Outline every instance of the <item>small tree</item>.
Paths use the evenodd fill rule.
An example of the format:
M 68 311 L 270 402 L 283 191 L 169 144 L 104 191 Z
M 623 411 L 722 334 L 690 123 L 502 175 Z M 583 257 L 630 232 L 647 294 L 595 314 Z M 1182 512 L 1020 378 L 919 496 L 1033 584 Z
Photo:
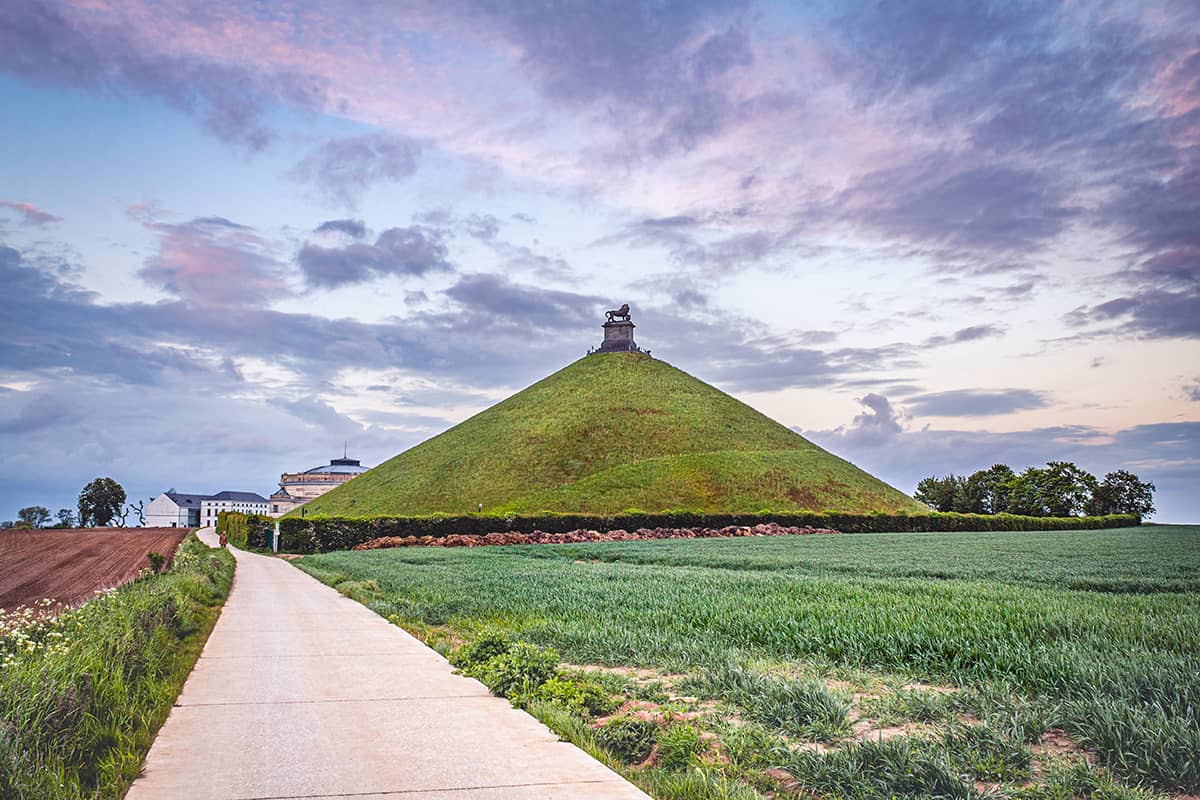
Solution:
M 1147 517 L 1154 513 L 1153 495 L 1155 488 L 1153 483 L 1141 481 L 1135 474 L 1125 470 L 1117 470 L 1106 475 L 1096 488 L 1088 505 L 1088 513 L 1097 515 L 1118 514 L 1134 514 L 1141 518 Z
M 936 511 L 947 512 L 954 510 L 955 498 L 962 484 L 963 479 L 952 474 L 942 478 L 934 476 L 923 479 L 918 483 L 914 498 Z
M 62 508 L 57 511 L 56 516 L 58 520 L 56 527 L 63 528 L 70 528 L 75 527 L 75 516 L 73 511 L 66 508 Z
M 18 511 L 18 518 L 21 523 L 25 523 L 28 527 L 39 528 L 46 526 L 49 522 L 51 518 L 50 510 L 45 507 L 39 506 L 31 506 L 23 508 Z
M 113 479 L 106 477 L 94 479 L 82 490 L 78 502 L 80 527 L 100 527 L 109 525 L 121 512 L 126 496 L 124 489 Z

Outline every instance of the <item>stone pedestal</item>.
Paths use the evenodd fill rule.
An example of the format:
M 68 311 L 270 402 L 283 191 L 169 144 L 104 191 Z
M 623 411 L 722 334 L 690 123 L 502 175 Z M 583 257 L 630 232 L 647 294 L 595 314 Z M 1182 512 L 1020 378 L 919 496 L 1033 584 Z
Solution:
M 635 325 L 630 321 L 610 321 L 603 324 L 604 334 L 604 340 L 598 351 L 602 353 L 613 352 L 639 352 L 638 348 L 634 341 L 633 332 Z

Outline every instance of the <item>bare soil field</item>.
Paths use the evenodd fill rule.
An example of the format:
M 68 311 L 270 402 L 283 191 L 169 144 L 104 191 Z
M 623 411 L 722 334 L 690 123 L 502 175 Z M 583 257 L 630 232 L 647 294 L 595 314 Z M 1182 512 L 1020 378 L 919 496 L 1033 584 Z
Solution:
M 136 576 L 139 569 L 150 566 L 145 554 L 152 551 L 171 557 L 189 530 L 176 528 L 143 528 L 135 529 L 98 528 L 94 529 L 65 529 L 0 532 L 0 609 L 11 609 L 47 598 L 68 606 L 85 601 L 97 590 L 119 585 Z

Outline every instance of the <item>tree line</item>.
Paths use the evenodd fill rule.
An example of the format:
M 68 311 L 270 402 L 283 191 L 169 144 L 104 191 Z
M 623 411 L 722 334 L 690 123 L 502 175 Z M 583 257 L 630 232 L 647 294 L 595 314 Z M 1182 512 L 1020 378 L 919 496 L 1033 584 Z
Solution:
M 140 524 L 145 525 L 144 503 L 128 504 L 125 489 L 111 477 L 95 478 L 82 489 L 77 502 L 78 513 L 68 508 L 59 509 L 53 516 L 47 507 L 34 505 L 18 510 L 17 520 L 0 521 L 0 529 L 61 528 L 79 527 L 84 528 L 110 526 L 125 527 L 131 514 L 136 516 Z
M 1154 484 L 1140 480 L 1134 473 L 1122 469 L 1110 472 L 1101 480 L 1071 462 L 1051 461 L 1044 468 L 1030 467 L 1019 474 L 1003 463 L 963 476 L 927 477 L 918 483 L 914 498 L 936 511 L 983 514 L 1005 513 L 1032 516 L 1066 517 L 1084 515 L 1133 514 L 1145 519 L 1155 511 L 1153 503 Z

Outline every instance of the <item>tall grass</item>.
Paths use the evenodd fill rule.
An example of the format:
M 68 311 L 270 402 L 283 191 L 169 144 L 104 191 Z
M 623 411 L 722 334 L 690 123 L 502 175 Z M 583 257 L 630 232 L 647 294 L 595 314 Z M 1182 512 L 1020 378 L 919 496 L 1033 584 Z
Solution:
M 815 741 L 833 741 L 849 732 L 848 716 L 850 705 L 845 697 L 831 689 L 821 680 L 764 675 L 733 664 L 726 664 L 705 672 L 702 676 L 687 683 L 683 688 L 710 697 L 718 697 L 735 703 L 747 710 L 749 718 L 792 735 Z
M 1200 791 L 1196 708 L 1200 709 L 1200 595 L 1191 589 L 1200 560 L 1200 528 L 1175 527 L 1094 533 L 982 534 L 817 537 L 458 550 L 412 550 L 325 554 L 297 562 L 313 575 L 375 581 L 380 590 L 368 604 L 398 619 L 470 632 L 486 622 L 558 651 L 569 662 L 630 665 L 693 673 L 702 693 L 734 703 L 766 730 L 818 739 L 823 726 L 829 739 L 839 730 L 837 694 L 785 675 L 790 665 L 818 662 L 961 686 L 990 732 L 925 746 L 908 738 L 838 749 L 827 757 L 804 749 L 785 765 L 814 789 L 841 775 L 868 796 L 957 793 L 966 773 L 1015 775 L 1023 768 L 1020 749 L 1052 726 L 1066 729 L 1124 781 L 1171 791 Z M 721 673 L 730 662 L 779 664 L 777 678 Z M 871 775 L 907 772 L 918 777 L 879 785 Z M 1072 574 L 1085 577 L 1089 590 L 1065 588 Z M 922 714 L 942 719 L 950 708 L 929 708 Z
M 52 800 L 72 798 L 120 798 L 139 771 L 143 759 L 211 630 L 231 584 L 234 560 L 227 552 L 207 549 L 193 534 L 182 543 L 169 571 L 137 580 L 51 620 L 28 623 L 0 638 L 0 797 L 15 800 Z

